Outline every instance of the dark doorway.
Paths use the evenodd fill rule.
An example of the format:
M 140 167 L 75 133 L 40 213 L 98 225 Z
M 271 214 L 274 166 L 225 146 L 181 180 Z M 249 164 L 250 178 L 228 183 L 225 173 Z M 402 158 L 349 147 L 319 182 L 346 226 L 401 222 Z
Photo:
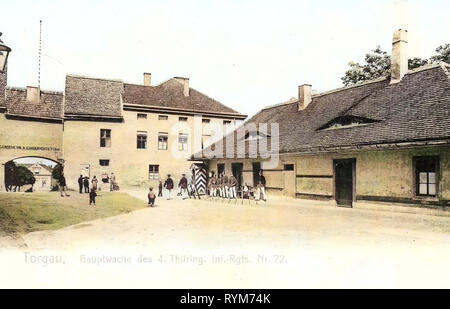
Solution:
M 252 162 L 253 172 L 253 186 L 256 187 L 258 183 L 259 177 L 259 171 L 261 170 L 261 166 L 260 162 L 254 162 L 253 164 Z
M 217 176 L 220 177 L 223 173 L 224 175 L 225 169 L 225 164 L 218 164 L 217 167 L 217 174 L 218 172 Z
M 345 159 L 341 160 L 334 160 L 335 189 L 335 198 L 338 206 L 348 207 L 352 207 L 352 204 L 354 196 L 354 174 L 356 162 L 356 159 Z
M 237 180 L 238 189 L 239 191 L 242 185 L 243 173 L 243 163 L 232 163 L 232 173 L 233 175 Z

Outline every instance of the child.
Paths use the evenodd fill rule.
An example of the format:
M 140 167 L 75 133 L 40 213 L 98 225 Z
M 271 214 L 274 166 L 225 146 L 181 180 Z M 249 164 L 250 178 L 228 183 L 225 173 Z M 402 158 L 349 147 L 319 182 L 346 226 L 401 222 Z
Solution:
M 93 202 L 94 207 L 96 205 L 95 201 L 96 195 L 97 197 L 96 191 L 97 190 L 93 188 L 90 190 L 89 197 L 90 199 L 89 204 L 90 206 Z
M 148 207 L 153 207 L 155 202 L 156 197 L 153 191 L 153 188 L 151 187 L 149 188 L 148 199 Z
M 158 197 L 162 197 L 163 196 L 162 194 L 163 186 L 162 181 L 159 181 L 158 192 Z

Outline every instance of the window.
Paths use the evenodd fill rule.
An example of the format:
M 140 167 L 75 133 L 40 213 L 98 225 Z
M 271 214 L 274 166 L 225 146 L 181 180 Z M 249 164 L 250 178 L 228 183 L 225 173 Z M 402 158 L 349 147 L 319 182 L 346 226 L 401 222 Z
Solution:
M 110 160 L 108 159 L 100 159 L 99 162 L 100 166 L 109 166 Z
M 182 122 L 187 122 L 188 121 L 188 117 L 179 117 L 179 121 Z
M 155 179 L 156 180 L 160 179 L 159 178 L 159 165 L 149 165 L 149 180 Z
M 317 129 L 319 130 L 330 129 L 335 129 L 346 128 L 365 125 L 372 123 L 377 122 L 377 120 L 361 117 L 349 115 L 345 115 L 347 116 L 340 116 L 336 118 L 319 128 Z
M 202 118 L 202 123 L 210 123 L 210 119 L 205 119 L 207 118 L 203 119 Z
M 168 116 L 166 115 L 159 115 L 158 118 L 158 120 L 168 120 Z
M 210 146 L 211 142 L 210 141 L 211 135 L 202 135 L 202 149 L 206 148 L 206 147 Z
M 138 113 L 137 115 L 137 119 L 147 119 L 147 114 Z
M 184 151 L 188 150 L 188 135 L 186 134 L 180 133 L 178 137 L 178 150 L 180 151 Z
M 414 160 L 415 171 L 416 183 L 416 194 L 419 196 L 437 196 L 438 184 L 438 178 L 439 158 L 434 156 L 429 156 L 425 157 L 415 157 Z
M 111 147 L 111 130 L 109 129 L 100 129 L 100 147 Z
M 147 147 L 147 132 L 142 131 L 138 131 L 137 134 L 137 149 L 146 149 Z
M 158 136 L 158 149 L 161 150 L 167 150 L 168 148 L 168 133 L 159 133 Z
M 231 121 L 229 120 L 223 120 L 223 125 L 230 125 L 231 123 Z
M 294 171 L 294 164 L 284 164 L 284 170 L 287 171 Z

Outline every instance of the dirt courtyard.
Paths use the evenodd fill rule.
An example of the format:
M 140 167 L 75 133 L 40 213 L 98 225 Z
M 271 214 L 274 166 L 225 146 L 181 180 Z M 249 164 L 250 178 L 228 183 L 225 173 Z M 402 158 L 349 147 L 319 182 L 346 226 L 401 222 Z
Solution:
M 44 231 L 27 234 L 16 240 L 0 238 L 0 272 L 2 276 L 0 287 L 43 287 L 201 288 L 420 288 L 450 287 L 450 216 L 443 216 L 341 208 L 326 206 L 319 202 L 272 198 L 269 202 L 256 204 L 200 200 L 182 200 L 178 198 L 170 201 L 157 199 L 157 207 L 143 209 L 124 215 L 83 223 L 54 231 Z M 132 190 L 130 194 L 145 201 L 146 191 Z

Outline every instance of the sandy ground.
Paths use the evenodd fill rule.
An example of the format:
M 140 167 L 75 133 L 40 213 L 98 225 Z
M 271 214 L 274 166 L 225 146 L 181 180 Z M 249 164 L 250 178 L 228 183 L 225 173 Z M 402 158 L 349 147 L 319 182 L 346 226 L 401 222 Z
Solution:
M 183 200 L 177 199 L 170 201 L 159 199 L 156 207 L 143 209 L 129 214 L 80 224 L 59 230 L 29 233 L 20 239 L 0 238 L 0 287 L 43 287 L 202 288 L 418 288 L 450 288 L 450 217 L 331 207 L 319 203 L 279 198 L 273 198 L 267 203 L 240 204 L 201 200 Z M 145 191 L 134 190 L 128 193 L 143 199 L 147 196 Z

